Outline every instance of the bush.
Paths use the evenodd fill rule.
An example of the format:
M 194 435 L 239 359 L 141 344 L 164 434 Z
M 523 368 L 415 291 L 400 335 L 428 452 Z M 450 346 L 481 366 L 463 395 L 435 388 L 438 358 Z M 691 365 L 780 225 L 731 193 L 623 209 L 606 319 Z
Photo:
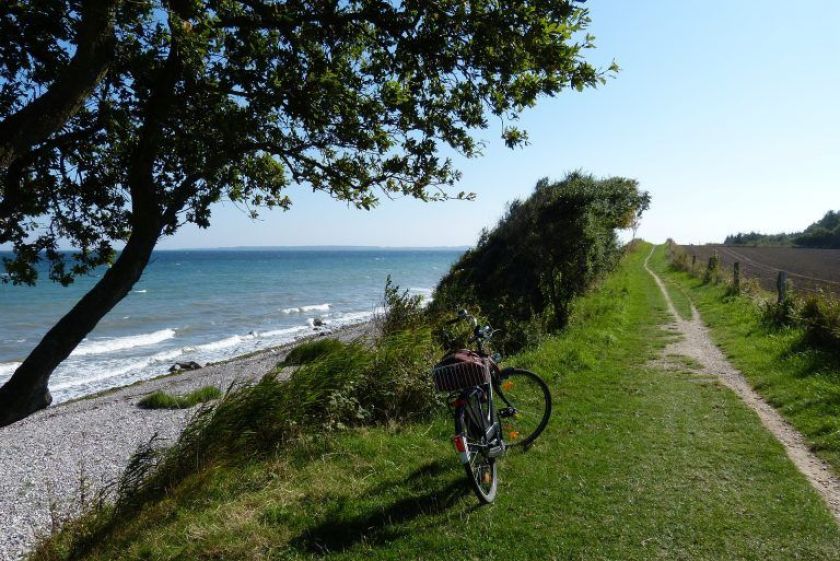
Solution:
M 692 257 L 681 247 L 675 243 L 671 238 L 666 241 L 666 247 L 668 254 L 670 264 L 672 269 L 679 271 L 695 274 Z
M 388 274 L 384 291 L 383 306 L 384 311 L 379 318 L 379 330 L 382 335 L 386 336 L 427 325 L 428 319 L 423 302 L 423 297 L 419 295 L 410 295 L 408 290 L 400 291 L 400 287 L 394 284 Z
M 812 294 L 805 297 L 800 313 L 800 320 L 806 331 L 806 340 L 813 345 L 836 349 L 840 346 L 840 299 L 822 294 Z
M 496 343 L 506 352 L 516 351 L 533 342 L 545 331 L 563 328 L 569 319 L 573 298 L 584 292 L 616 264 L 621 253 L 615 229 L 630 227 L 649 204 L 649 195 L 639 191 L 636 181 L 622 178 L 597 179 L 590 175 L 571 173 L 561 182 L 551 183 L 545 179 L 537 183 L 534 193 L 526 200 L 511 202 L 505 215 L 492 230 L 483 232 L 476 247 L 466 252 L 440 282 L 435 292 L 432 307 L 439 314 L 450 314 L 461 307 L 484 316 L 495 327 L 503 330 Z
M 144 397 L 138 402 L 138 406 L 145 409 L 184 409 L 222 397 L 222 393 L 217 387 L 211 386 L 206 386 L 182 396 L 169 394 L 162 391 L 157 391 Z
M 762 319 L 765 324 L 771 327 L 788 327 L 796 325 L 798 318 L 798 301 L 794 296 L 790 295 L 782 302 L 772 301 L 766 301 L 762 303 Z
M 332 352 L 337 352 L 346 345 L 337 339 L 327 338 L 306 341 L 291 349 L 282 362 L 278 364 L 278 367 L 307 364 L 316 360 Z

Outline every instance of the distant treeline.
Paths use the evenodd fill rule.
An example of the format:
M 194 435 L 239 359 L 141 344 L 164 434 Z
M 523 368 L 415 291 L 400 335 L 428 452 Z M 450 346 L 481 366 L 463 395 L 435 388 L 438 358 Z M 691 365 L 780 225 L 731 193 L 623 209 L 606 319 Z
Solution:
M 840 212 L 828 211 L 823 218 L 807 227 L 803 232 L 786 234 L 762 234 L 754 232 L 737 234 L 728 236 L 724 241 L 724 245 L 784 246 L 840 249 Z

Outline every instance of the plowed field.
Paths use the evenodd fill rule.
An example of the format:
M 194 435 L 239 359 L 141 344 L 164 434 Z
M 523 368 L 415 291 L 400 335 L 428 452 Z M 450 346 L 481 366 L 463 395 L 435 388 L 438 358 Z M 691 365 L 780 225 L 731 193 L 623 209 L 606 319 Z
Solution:
M 785 247 L 754 247 L 713 245 L 681 246 L 691 255 L 695 255 L 699 263 L 705 263 L 716 251 L 720 259 L 723 267 L 731 272 L 734 262 L 740 262 L 743 278 L 756 278 L 764 289 L 775 290 L 779 271 L 784 270 L 796 290 L 808 292 L 822 291 L 840 295 L 840 250 Z

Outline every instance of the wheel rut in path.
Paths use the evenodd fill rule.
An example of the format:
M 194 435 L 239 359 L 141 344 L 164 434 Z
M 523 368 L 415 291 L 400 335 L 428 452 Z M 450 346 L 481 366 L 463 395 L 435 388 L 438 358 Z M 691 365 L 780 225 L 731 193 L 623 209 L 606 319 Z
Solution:
M 662 280 L 648 265 L 653 249 L 643 265 L 659 287 L 667 303 L 670 312 L 674 319 L 675 332 L 682 336 L 681 340 L 671 344 L 663 351 L 663 357 L 678 355 L 690 358 L 700 365 L 698 373 L 702 375 L 713 376 L 737 394 L 759 417 L 762 423 L 783 446 L 788 456 L 813 487 L 823 498 L 834 518 L 840 525 L 840 479 L 835 475 L 830 466 L 811 452 L 805 438 L 795 429 L 753 389 L 744 377 L 727 359 L 711 339 L 709 332 L 695 307 L 691 305 L 692 318 L 684 321 L 677 312 Z

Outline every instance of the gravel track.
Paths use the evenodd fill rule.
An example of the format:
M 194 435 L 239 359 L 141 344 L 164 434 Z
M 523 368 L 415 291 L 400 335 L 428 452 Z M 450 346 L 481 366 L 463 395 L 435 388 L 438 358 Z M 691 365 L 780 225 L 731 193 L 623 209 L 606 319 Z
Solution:
M 209 385 L 226 390 L 233 382 L 258 378 L 272 369 L 297 342 L 189 372 L 158 378 L 43 410 L 13 425 L 0 428 L 0 561 L 16 561 L 33 547 L 39 536 L 49 532 L 54 523 L 78 512 L 81 504 L 119 477 L 133 453 L 157 434 L 162 443 L 173 442 L 196 409 L 182 410 L 144 410 L 135 405 L 140 398 L 159 389 L 178 394 Z M 338 329 L 328 336 L 351 341 L 370 333 L 372 324 L 362 324 Z
M 648 265 L 650 254 L 645 263 L 645 268 L 653 277 L 665 298 L 674 321 L 672 330 L 682 336 L 680 341 L 670 344 L 663 352 L 663 357 L 677 355 L 690 358 L 700 364 L 699 374 L 713 376 L 737 394 L 759 417 L 763 425 L 783 446 L 788 456 L 813 487 L 822 497 L 836 521 L 840 524 L 840 481 L 830 466 L 811 452 L 805 438 L 754 390 L 740 372 L 728 361 L 721 351 L 712 341 L 708 330 L 692 303 L 692 317 L 689 321 L 681 319 L 661 279 Z

